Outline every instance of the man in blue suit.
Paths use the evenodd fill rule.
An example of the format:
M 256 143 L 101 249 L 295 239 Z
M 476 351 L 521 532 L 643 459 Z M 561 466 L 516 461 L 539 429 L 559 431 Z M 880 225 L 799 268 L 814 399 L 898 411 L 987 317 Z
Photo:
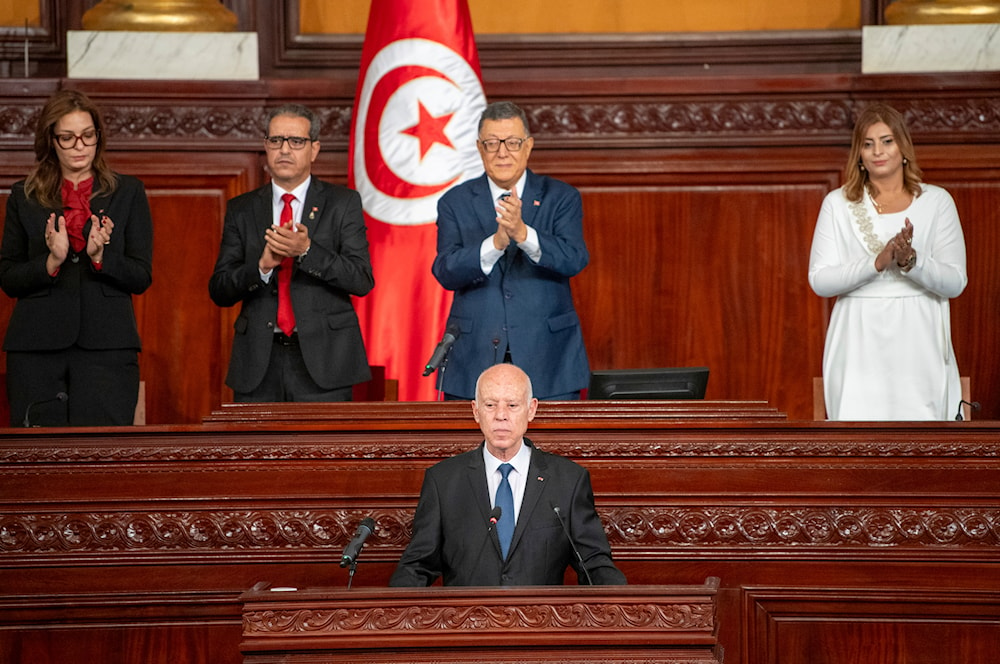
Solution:
M 432 272 L 443 287 L 455 292 L 446 327 L 456 335 L 441 382 L 447 399 L 475 399 L 475 383 L 480 373 L 493 364 L 509 361 L 527 370 L 539 400 L 577 399 L 588 383 L 590 373 L 579 319 L 574 307 L 569 281 L 590 262 L 582 231 L 582 204 L 579 192 L 566 183 L 534 173 L 526 168 L 533 144 L 524 111 L 510 101 L 489 104 L 480 118 L 478 147 L 486 174 L 455 187 L 439 199 L 437 252 Z

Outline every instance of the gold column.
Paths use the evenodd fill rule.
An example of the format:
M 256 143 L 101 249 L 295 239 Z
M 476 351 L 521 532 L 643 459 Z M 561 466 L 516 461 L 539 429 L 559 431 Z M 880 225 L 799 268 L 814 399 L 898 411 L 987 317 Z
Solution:
M 1000 1 L 978 0 L 896 0 L 885 9 L 885 20 L 888 25 L 940 24 L 1000 23 Z
M 152 31 L 157 32 L 235 32 L 237 25 L 237 16 L 216 0 L 103 0 L 82 16 L 82 26 L 86 30 Z

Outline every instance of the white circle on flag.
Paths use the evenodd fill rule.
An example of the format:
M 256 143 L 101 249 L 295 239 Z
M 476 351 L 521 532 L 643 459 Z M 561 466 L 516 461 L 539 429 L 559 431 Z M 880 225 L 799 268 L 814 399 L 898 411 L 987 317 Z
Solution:
M 426 224 L 435 221 L 437 200 L 448 188 L 483 173 L 482 163 L 476 146 L 479 118 L 485 106 L 485 97 L 479 77 L 464 57 L 441 43 L 424 39 L 401 39 L 389 44 L 376 54 L 366 71 L 356 107 L 353 141 L 353 163 L 354 185 L 361 195 L 365 211 L 375 219 L 389 224 L 404 225 Z M 421 119 L 421 111 L 443 123 L 451 115 L 443 127 L 443 139 L 429 144 L 406 130 L 416 127 Z M 366 146 L 366 126 L 369 136 L 377 132 L 378 146 Z M 377 129 L 368 126 L 377 122 Z

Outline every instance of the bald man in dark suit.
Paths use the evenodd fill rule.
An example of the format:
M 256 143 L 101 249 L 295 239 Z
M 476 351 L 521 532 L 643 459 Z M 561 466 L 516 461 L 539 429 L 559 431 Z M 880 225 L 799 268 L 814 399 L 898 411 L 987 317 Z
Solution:
M 579 582 L 600 585 L 626 584 L 625 576 L 614 565 L 608 541 L 596 509 L 588 471 L 571 460 L 538 450 L 524 434 L 538 407 L 527 375 L 513 364 L 499 364 L 484 371 L 477 382 L 473 412 L 486 441 L 473 450 L 445 460 L 427 470 L 414 518 L 412 537 L 390 581 L 390 586 L 428 586 L 441 576 L 444 585 L 562 585 L 567 568 L 573 566 Z M 490 525 L 491 511 L 498 503 L 505 476 L 509 482 L 514 509 L 502 510 L 495 528 Z M 503 543 L 505 518 L 512 533 L 508 546 Z M 575 556 L 573 544 L 579 552 L 582 563 Z M 570 535 L 563 531 L 560 514 Z M 514 468 L 502 471 L 507 463 Z

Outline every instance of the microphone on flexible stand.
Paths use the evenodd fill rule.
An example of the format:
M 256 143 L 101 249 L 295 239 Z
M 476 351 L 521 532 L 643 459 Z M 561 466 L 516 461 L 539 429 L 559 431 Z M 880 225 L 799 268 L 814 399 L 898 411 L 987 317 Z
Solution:
M 502 514 L 502 510 L 498 505 L 492 509 L 488 519 L 488 527 L 482 544 L 476 558 L 472 561 L 474 563 L 481 559 L 487 542 L 490 540 L 490 535 Z
M 37 425 L 32 425 L 30 422 L 30 416 L 32 408 L 39 405 L 56 401 L 62 402 L 68 400 L 68 395 L 64 392 L 60 391 L 55 396 L 51 398 L 33 401 L 26 407 L 23 423 L 24 428 L 30 428 Z
M 438 368 L 445 359 L 451 347 L 460 335 L 460 331 L 456 326 L 452 325 L 447 328 L 441 340 L 437 345 L 426 365 L 422 376 L 429 376 L 434 370 Z
M 590 586 L 594 585 L 588 570 L 584 564 L 582 557 L 572 538 L 559 506 L 550 503 L 554 512 L 558 519 L 576 557 L 587 581 Z
M 960 400 L 957 413 L 955 417 L 955 421 L 963 421 L 964 417 L 962 411 L 962 405 L 968 405 L 972 411 L 979 411 L 981 407 L 980 402 L 971 402 L 963 400 Z
M 343 551 L 340 566 L 343 567 L 350 566 L 348 588 L 350 588 L 356 568 L 358 558 L 366 540 L 373 532 L 375 528 L 375 521 L 370 517 L 365 517 L 361 522 L 353 538 Z

